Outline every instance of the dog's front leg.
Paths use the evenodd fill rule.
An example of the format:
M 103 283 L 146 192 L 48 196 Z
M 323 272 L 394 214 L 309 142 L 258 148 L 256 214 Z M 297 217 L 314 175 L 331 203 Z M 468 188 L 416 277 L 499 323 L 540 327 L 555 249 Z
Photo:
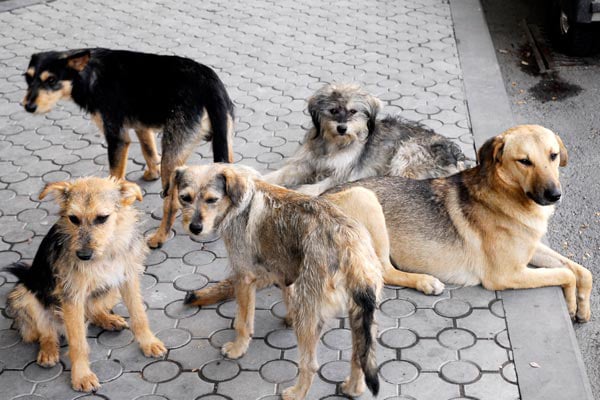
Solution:
M 550 286 L 562 286 L 570 317 L 574 318 L 577 310 L 576 293 L 576 278 L 574 273 L 568 269 L 564 268 L 551 269 L 539 268 L 531 268 L 523 266 L 516 269 L 506 268 L 496 268 L 495 271 L 503 271 L 503 273 L 494 272 L 493 276 L 485 277 L 482 282 L 483 286 L 489 290 L 521 289 L 545 287 Z
M 247 350 L 253 333 L 255 306 L 256 278 L 250 274 L 239 275 L 235 282 L 235 291 L 238 308 L 235 319 L 234 326 L 237 335 L 235 341 L 226 343 L 222 348 L 222 354 L 229 358 L 234 359 L 240 358 Z
M 99 389 L 100 385 L 97 376 L 90 370 L 88 354 L 89 352 L 86 336 L 85 314 L 85 302 L 79 299 L 77 300 L 70 300 L 63 302 L 62 307 L 64 323 L 69 347 L 69 355 L 72 366 L 71 376 L 72 386 L 74 390 L 87 392 Z
M 164 345 L 150 330 L 146 313 L 144 309 L 139 283 L 139 279 L 136 274 L 132 274 L 120 288 L 121 295 L 130 315 L 130 323 L 131 329 L 145 356 L 150 357 L 160 357 L 166 353 L 166 349 Z
M 577 282 L 577 312 L 576 316 L 579 321 L 585 322 L 589 321 L 591 315 L 590 306 L 590 300 L 593 278 L 591 272 L 586 268 L 563 256 L 542 243 L 539 243 L 530 263 L 535 266 L 547 268 L 568 268 L 575 274 Z

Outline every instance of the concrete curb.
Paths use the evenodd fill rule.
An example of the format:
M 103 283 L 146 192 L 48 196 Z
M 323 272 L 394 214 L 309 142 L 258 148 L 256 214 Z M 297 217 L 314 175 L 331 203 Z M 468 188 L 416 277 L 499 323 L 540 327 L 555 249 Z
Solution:
M 562 292 L 558 287 L 500 292 L 504 304 L 509 336 L 513 352 L 521 399 L 526 400 L 593 399 L 591 388 Z M 469 114 L 476 147 L 480 146 L 489 138 L 512 126 L 515 122 L 481 4 L 479 0 L 450 0 L 459 57 L 461 65 Z
M 5 12 L 42 3 L 48 3 L 55 0 L 5 0 L 0 2 L 0 12 Z

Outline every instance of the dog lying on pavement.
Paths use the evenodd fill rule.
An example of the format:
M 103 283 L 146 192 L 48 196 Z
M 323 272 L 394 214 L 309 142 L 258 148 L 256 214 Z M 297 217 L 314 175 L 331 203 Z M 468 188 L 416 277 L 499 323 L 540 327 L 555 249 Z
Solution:
M 465 157 L 460 148 L 450 140 L 421 125 L 395 117 L 377 118 L 381 105 L 381 101 L 356 85 L 344 84 L 329 84 L 320 89 L 309 99 L 308 108 L 314 125 L 306 134 L 302 145 L 291 159 L 280 169 L 264 176 L 264 180 L 308 194 L 317 195 L 337 185 L 367 177 L 388 175 L 419 179 L 447 176 L 465 168 Z
M 377 298 L 382 286 L 381 267 L 366 229 L 326 200 L 305 195 L 255 179 L 251 170 L 220 164 L 208 166 L 182 167 L 175 170 L 171 183 L 173 200 L 181 204 L 183 226 L 192 234 L 210 234 L 216 230 L 221 234 L 228 252 L 230 265 L 234 273 L 235 294 L 238 306 L 234 325 L 237 335 L 235 340 L 224 345 L 221 353 L 230 358 L 239 358 L 246 352 L 252 335 L 255 304 L 255 293 L 257 286 L 275 283 L 285 291 L 284 296 L 298 341 L 299 355 L 299 377 L 296 385 L 285 390 L 281 396 L 285 399 L 304 399 L 312 383 L 313 377 L 318 368 L 316 351 L 324 318 L 332 315 L 341 307 L 348 306 L 350 328 L 352 332 L 352 355 L 350 375 L 341 387 L 345 394 L 359 397 L 367 386 L 375 396 L 379 388 L 377 361 L 375 357 L 376 327 L 374 316 Z

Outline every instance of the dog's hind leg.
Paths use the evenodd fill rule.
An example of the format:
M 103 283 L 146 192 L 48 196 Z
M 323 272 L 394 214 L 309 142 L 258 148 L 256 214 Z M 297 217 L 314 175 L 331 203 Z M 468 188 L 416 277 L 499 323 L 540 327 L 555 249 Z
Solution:
M 358 187 L 353 187 L 347 190 L 324 196 L 343 210 L 345 214 L 357 220 L 366 227 L 370 235 L 375 252 L 383 268 L 383 276 L 385 284 L 400 286 L 416 289 L 424 293 L 437 295 L 443 292 L 444 284 L 436 278 L 426 274 L 410 273 L 398 270 L 393 266 L 390 257 L 390 248 L 389 237 L 382 208 L 375 194 L 366 188 Z
M 128 325 L 124 318 L 116 314 L 111 313 L 112 308 L 117 304 L 119 297 L 117 289 L 114 289 L 101 296 L 90 298 L 86 305 L 86 314 L 91 323 L 106 330 L 113 331 L 120 331 L 127 327 Z
M 548 268 L 568 268 L 575 274 L 577 282 L 577 312 L 576 316 L 579 321 L 585 322 L 589 321 L 591 315 L 590 306 L 590 300 L 593 278 L 591 273 L 588 269 L 565 257 L 543 244 L 539 243 L 530 263 L 534 266 Z
M 188 293 L 185 298 L 184 303 L 191 306 L 200 306 L 211 305 L 234 297 L 234 287 L 232 279 L 225 279 L 205 288 Z
M 124 179 L 126 171 L 129 146 L 130 146 L 131 140 L 129 136 L 128 130 L 123 128 L 122 126 L 110 125 L 104 122 L 105 135 L 107 140 L 110 175 L 120 179 Z
M 31 342 L 38 341 L 40 346 L 37 357 L 37 362 L 40 366 L 47 367 L 53 367 L 59 360 L 59 338 L 57 324 L 52 309 L 44 307 L 31 292 L 22 285 L 17 285 L 9 295 L 8 300 L 9 306 L 15 313 L 16 324 L 20 332 L 24 342 Z
M 146 168 L 143 175 L 143 179 L 147 181 L 152 181 L 160 178 L 160 164 L 161 160 L 157 150 L 154 133 L 152 129 L 142 127 L 134 129 L 139 140 L 143 156 L 146 163 Z
M 235 278 L 235 293 L 238 306 L 237 312 L 235 317 L 234 326 L 237 336 L 233 342 L 229 342 L 224 344 L 221 351 L 223 355 L 229 358 L 234 359 L 240 358 L 247 351 L 254 328 L 255 301 L 256 283 L 256 278 L 252 275 L 242 275 Z
M 233 138 L 233 115 L 222 99 L 216 98 L 203 110 L 204 112 L 201 125 L 202 137 L 212 137 L 212 146 L 214 162 L 221 162 L 232 163 L 234 158 L 232 146 Z M 209 121 L 209 129 L 206 128 Z
M 317 347 L 322 327 L 318 310 L 314 306 L 318 299 L 300 299 L 296 298 L 297 302 L 294 314 L 294 320 L 293 324 L 297 338 L 299 359 L 298 365 L 299 373 L 298 379 L 295 385 L 283 391 L 282 396 L 283 400 L 299 400 L 304 399 L 312 384 L 313 378 L 319 367 L 317 359 Z

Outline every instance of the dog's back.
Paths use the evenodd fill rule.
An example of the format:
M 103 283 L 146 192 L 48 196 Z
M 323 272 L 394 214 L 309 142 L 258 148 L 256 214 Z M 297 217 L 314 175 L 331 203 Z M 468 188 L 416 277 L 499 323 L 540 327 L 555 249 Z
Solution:
M 222 107 L 233 113 L 233 105 L 216 73 L 209 67 L 183 57 L 151 54 L 120 50 L 92 49 L 88 67 L 81 72 L 81 79 L 74 82 L 72 96 L 75 102 L 90 112 L 108 113 L 133 123 L 138 122 L 150 127 L 161 127 L 172 119 L 180 119 L 183 125 L 193 125 L 205 106 Z
M 382 164 L 382 170 L 379 175 L 401 176 L 416 179 L 422 179 L 439 177 L 451 175 L 464 169 L 466 158 L 459 146 L 452 141 L 420 124 L 395 116 L 387 116 L 376 124 L 374 131 L 367 139 L 362 159 L 368 168 L 371 164 Z

